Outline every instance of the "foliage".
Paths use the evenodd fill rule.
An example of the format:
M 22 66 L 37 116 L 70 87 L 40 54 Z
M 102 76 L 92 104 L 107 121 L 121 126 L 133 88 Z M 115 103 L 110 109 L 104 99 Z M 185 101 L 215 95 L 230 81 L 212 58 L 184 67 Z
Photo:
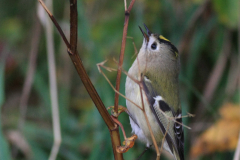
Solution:
M 160 33 L 178 47 L 181 52 L 181 70 L 180 77 L 181 99 L 184 116 L 188 112 L 197 115 L 193 118 L 184 118 L 184 123 L 193 129 L 185 131 L 185 151 L 186 159 L 190 159 L 190 151 L 199 137 L 206 132 L 210 125 L 218 125 L 217 120 L 222 117 L 217 115 L 222 105 L 226 102 L 234 102 L 239 104 L 239 72 L 238 64 L 239 54 L 238 38 L 239 31 L 237 27 L 239 23 L 239 0 L 214 0 L 204 7 L 203 11 L 195 21 L 193 18 L 203 5 L 205 1 L 192 1 L 188 0 L 178 1 L 169 0 L 153 1 L 137 0 L 131 12 L 128 31 L 128 36 L 133 37 L 137 48 L 139 49 L 143 39 L 138 27 L 144 23 L 154 32 Z M 13 141 L 8 134 L 18 130 L 18 123 L 20 118 L 19 103 L 27 71 L 27 67 L 31 45 L 31 39 L 36 34 L 32 32 L 36 19 L 37 1 L 24 1 L 2 0 L 0 4 L 0 66 L 6 66 L 0 69 L 0 119 L 1 126 L 0 135 L 0 148 L 4 147 L 6 152 L 0 155 L 0 159 L 12 159 L 21 160 L 33 155 L 32 159 L 48 159 L 53 141 L 52 122 L 50 105 L 48 71 L 44 31 L 41 32 L 36 70 L 34 77 L 33 85 L 27 107 L 28 107 L 24 128 L 20 136 L 31 147 L 31 153 L 18 148 L 18 141 Z M 67 54 L 66 49 L 59 35 L 55 31 L 55 50 L 60 110 L 61 130 L 63 139 L 57 159 L 61 160 L 98 159 L 113 159 L 111 144 L 108 130 L 81 82 Z M 79 22 L 79 53 L 90 77 L 105 105 L 112 106 L 114 101 L 114 92 L 97 69 L 96 64 L 108 59 L 107 65 L 116 68 L 113 58 L 118 59 L 120 49 L 124 18 L 124 1 L 108 1 L 78 0 Z M 54 2 L 54 15 L 67 34 L 69 17 L 69 1 Z M 197 158 L 202 159 L 233 159 L 234 148 L 230 151 L 216 150 Z M 127 39 L 123 68 L 127 71 L 133 62 L 134 49 L 131 39 Z M 136 142 L 133 148 L 123 155 L 125 159 L 134 159 L 146 148 L 143 144 Z M 213 72 L 218 63 L 225 47 L 230 46 L 229 54 L 223 57 L 226 63 L 222 63 L 223 70 Z M 206 85 L 211 77 L 220 77 L 215 81 L 210 100 L 206 97 Z M 128 117 L 124 112 L 119 118 L 125 128 L 127 136 L 132 135 Z M 155 152 L 150 149 L 141 159 L 155 159 Z M 107 73 L 108 78 L 115 84 L 116 72 Z M 123 75 L 119 92 L 124 93 L 125 79 L 127 77 Z M 3 52 L 7 52 L 7 59 L 2 63 Z M 120 98 L 120 105 L 125 106 L 125 99 Z M 183 41 L 187 44 L 181 49 Z

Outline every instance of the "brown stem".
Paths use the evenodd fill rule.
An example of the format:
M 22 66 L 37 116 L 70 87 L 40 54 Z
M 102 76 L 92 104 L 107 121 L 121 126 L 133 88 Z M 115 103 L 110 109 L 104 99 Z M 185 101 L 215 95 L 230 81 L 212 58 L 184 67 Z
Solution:
M 118 124 L 122 130 L 125 141 L 127 139 L 125 131 L 123 125 L 117 120 L 118 119 L 113 116 L 111 116 L 114 121 L 114 122 Z
M 109 129 L 111 136 L 112 145 L 114 154 L 114 158 L 117 160 L 122 160 L 123 158 L 122 154 L 117 152 L 116 151 L 117 146 L 121 145 L 119 132 L 118 128 L 114 123 L 104 105 L 87 74 L 80 58 L 78 54 L 77 53 L 77 6 L 77 0 L 70 0 L 70 50 L 69 54 L 76 69 L 84 85 L 93 101 L 102 117 L 107 125 Z
M 67 47 L 70 48 L 70 45 L 64 33 L 56 20 L 52 14 L 48 9 L 42 0 L 38 0 L 48 14 L 55 26 L 59 32 L 59 33 L 61 36 Z
M 70 0 L 70 44 L 67 39 L 65 35 L 57 22 L 52 14 L 47 8 L 43 2 L 44 1 L 40 0 L 39 1 L 48 14 L 51 19 L 58 30 L 60 34 L 68 49 L 68 52 L 71 59 L 86 89 L 97 108 L 102 117 L 109 129 L 110 134 L 113 148 L 114 156 L 115 160 L 122 160 L 123 158 L 122 154 L 117 152 L 116 151 L 117 146 L 121 145 L 119 132 L 118 127 L 113 121 L 107 111 L 106 108 L 103 103 L 95 89 L 91 81 L 88 76 L 80 58 L 77 52 L 77 24 L 78 26 L 77 19 L 77 0 Z
M 142 110 L 144 114 L 145 119 L 149 130 L 150 132 L 151 137 L 155 148 L 156 150 L 157 155 L 157 159 L 159 159 L 160 155 L 160 154 L 157 143 L 152 130 L 151 127 L 150 123 L 146 114 L 144 105 L 143 98 L 142 88 L 140 84 L 139 83 L 139 88 L 141 97 L 142 109 Z
M 129 19 L 130 12 L 135 2 L 135 0 L 132 0 L 127 10 L 125 10 L 125 18 L 123 31 L 122 42 L 120 53 L 118 67 L 116 83 L 116 90 L 119 91 L 120 85 L 121 73 L 122 67 L 124 56 L 125 48 L 126 44 L 127 32 L 128 27 Z M 119 96 L 116 92 L 115 94 L 114 109 L 116 113 L 118 110 Z

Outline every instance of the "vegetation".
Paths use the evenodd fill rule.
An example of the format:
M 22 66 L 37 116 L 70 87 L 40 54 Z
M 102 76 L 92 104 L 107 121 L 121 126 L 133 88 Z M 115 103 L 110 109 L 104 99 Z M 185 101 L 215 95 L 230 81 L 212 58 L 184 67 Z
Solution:
M 128 36 L 133 37 L 137 48 L 140 48 L 143 37 L 138 27 L 145 23 L 152 31 L 160 34 L 169 39 L 179 50 L 181 58 L 181 69 L 180 78 L 183 115 L 190 113 L 196 116 L 192 118 L 184 118 L 183 123 L 192 128 L 191 130 L 185 129 L 185 151 L 186 159 L 216 159 L 220 160 L 233 159 L 235 150 L 233 146 L 237 144 L 239 129 L 232 127 L 228 117 L 222 110 L 229 112 L 231 117 L 235 117 L 236 123 L 240 125 L 240 118 L 234 114 L 238 112 L 240 101 L 240 20 L 240 7 L 239 0 L 191 0 L 175 1 L 171 0 L 149 1 L 137 0 L 131 12 L 128 30 Z M 0 5 L 0 126 L 0 160 L 15 160 L 32 159 L 37 160 L 48 159 L 53 143 L 52 119 L 48 70 L 48 60 L 46 47 L 47 41 L 45 36 L 44 19 L 39 20 L 39 14 L 38 1 L 25 1 L 1 0 Z M 108 129 L 81 82 L 69 57 L 65 46 L 56 29 L 54 29 L 54 36 L 59 110 L 62 141 L 57 160 L 102 159 L 113 159 L 113 155 L 110 136 Z M 96 64 L 108 59 L 106 66 L 118 68 L 113 59 L 119 59 L 122 36 L 124 17 L 124 1 L 108 1 L 78 0 L 78 36 L 79 44 L 78 51 L 89 76 L 106 107 L 114 105 L 114 92 L 103 76 L 99 73 Z M 206 147 L 196 147 L 202 140 L 206 141 L 205 135 L 210 132 L 211 126 L 219 126 L 224 119 L 229 120 L 221 128 L 226 132 L 234 131 L 234 139 L 229 139 L 223 136 L 219 139 L 225 139 L 207 151 Z M 65 33 L 69 38 L 69 1 L 53 1 L 53 13 Z M 133 62 L 134 48 L 131 39 L 127 39 L 123 68 L 127 71 Z M 138 141 L 134 147 L 124 154 L 124 160 L 135 159 L 146 147 Z M 26 83 L 29 72 L 29 64 L 33 70 L 33 80 L 29 97 L 24 96 L 23 87 Z M 127 136 L 131 136 L 128 114 L 122 113 L 118 118 L 125 128 Z M 148 150 L 141 159 L 156 159 L 155 151 Z M 104 71 L 111 82 L 115 85 L 116 73 Z M 121 79 L 120 92 L 125 93 L 124 89 L 126 76 L 123 74 Z M 120 97 L 119 104 L 125 107 L 125 99 Z M 208 141 L 202 145 L 210 146 L 216 142 Z M 227 101 L 231 107 L 225 110 Z M 231 130 L 224 130 L 228 124 Z M 160 159 L 167 159 L 165 153 Z M 224 147 L 228 142 L 232 144 L 228 147 Z M 37 61 L 34 62 L 34 52 Z M 218 135 L 226 135 L 222 133 Z

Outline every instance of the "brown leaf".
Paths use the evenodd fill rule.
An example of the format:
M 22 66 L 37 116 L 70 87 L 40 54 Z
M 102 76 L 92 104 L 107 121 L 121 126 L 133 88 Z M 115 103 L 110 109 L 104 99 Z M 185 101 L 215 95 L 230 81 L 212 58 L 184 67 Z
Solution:
M 233 104 L 229 103 L 225 104 L 220 110 L 220 114 L 223 118 L 227 119 L 231 119 L 231 120 L 235 119 L 240 121 L 240 106 L 238 105 Z
M 133 135 L 130 137 L 125 139 L 127 140 L 123 141 L 123 145 L 125 146 L 118 146 L 116 149 L 118 153 L 124 153 L 128 151 L 129 149 L 133 147 L 136 139 L 137 139 L 137 135 L 133 134 L 135 135 Z
M 212 153 L 218 151 L 234 150 L 236 148 L 238 140 L 238 136 L 240 129 L 240 107 L 237 105 L 232 104 L 228 103 L 228 104 L 223 105 L 220 110 L 220 114 L 222 118 L 219 120 L 212 126 L 208 129 L 198 138 L 196 142 L 192 148 L 190 153 L 192 158 L 195 158 L 200 155 L 205 154 Z

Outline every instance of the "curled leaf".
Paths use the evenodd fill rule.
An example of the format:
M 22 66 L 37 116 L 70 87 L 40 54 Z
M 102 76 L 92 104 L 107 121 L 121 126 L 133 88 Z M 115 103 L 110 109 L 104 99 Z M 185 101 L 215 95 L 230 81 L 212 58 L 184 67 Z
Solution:
M 116 151 L 119 153 L 124 153 L 128 151 L 129 149 L 133 147 L 136 139 L 137 139 L 137 135 L 133 134 L 135 135 L 133 135 L 130 137 L 125 139 L 125 141 L 123 141 L 123 145 L 125 146 L 117 146 Z

